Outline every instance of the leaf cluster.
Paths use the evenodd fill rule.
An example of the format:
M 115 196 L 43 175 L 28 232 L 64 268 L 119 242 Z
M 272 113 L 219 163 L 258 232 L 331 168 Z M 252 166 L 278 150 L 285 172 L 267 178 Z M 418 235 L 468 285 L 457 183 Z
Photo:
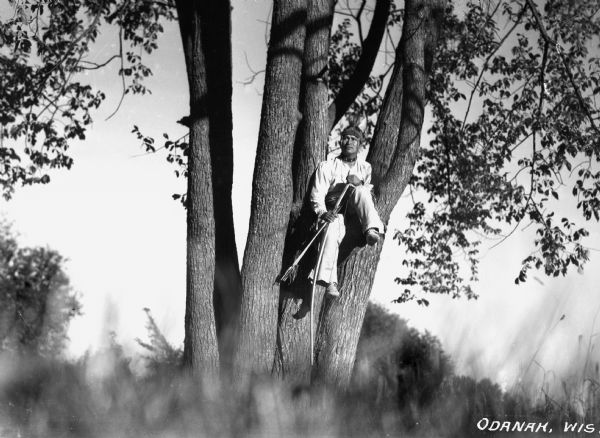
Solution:
M 121 0 L 43 1 L 24 0 L 11 2 L 12 16 L 1 17 L 0 24 L 0 187 L 5 198 L 10 198 L 16 186 L 49 182 L 48 168 L 70 168 L 74 162 L 67 152 L 72 140 L 84 140 L 86 130 L 92 122 L 92 111 L 97 109 L 105 98 L 105 94 L 91 85 L 87 79 L 86 72 L 104 67 L 114 60 L 120 62 L 118 73 L 122 82 L 123 94 L 148 92 L 143 80 L 152 73 L 143 62 L 143 56 L 156 49 L 158 36 L 163 30 L 161 21 L 175 19 L 172 2 L 156 2 L 144 0 Z M 118 43 L 113 54 L 102 60 L 95 59 L 93 48 L 101 30 L 118 29 Z
M 167 150 L 166 161 L 175 167 L 174 174 L 178 177 L 187 178 L 188 174 L 187 163 L 188 152 L 189 150 L 188 133 L 172 141 L 167 133 L 163 133 L 163 145 L 157 148 L 155 138 L 142 133 L 137 125 L 134 125 L 132 132 L 141 143 L 142 148 L 149 154 L 155 153 L 160 150 Z M 187 197 L 185 193 L 181 194 L 177 193 L 172 195 L 173 200 L 179 200 L 185 208 Z M 177 122 L 186 126 L 187 120 L 185 117 Z

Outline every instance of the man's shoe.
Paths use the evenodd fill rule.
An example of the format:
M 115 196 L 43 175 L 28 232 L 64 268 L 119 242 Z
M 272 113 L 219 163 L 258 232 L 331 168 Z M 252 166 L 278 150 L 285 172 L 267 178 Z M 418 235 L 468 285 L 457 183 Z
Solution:
M 303 301 L 298 310 L 293 316 L 294 319 L 298 320 L 304 318 L 310 311 L 310 305 L 308 301 L 309 300 L 303 300 Z
M 379 234 L 375 228 L 371 228 L 366 231 L 365 236 L 367 244 L 371 246 L 375 245 L 379 240 Z
M 332 297 L 339 297 L 340 293 L 337 286 L 337 283 L 333 282 L 334 283 L 329 283 L 326 289 L 326 293 Z

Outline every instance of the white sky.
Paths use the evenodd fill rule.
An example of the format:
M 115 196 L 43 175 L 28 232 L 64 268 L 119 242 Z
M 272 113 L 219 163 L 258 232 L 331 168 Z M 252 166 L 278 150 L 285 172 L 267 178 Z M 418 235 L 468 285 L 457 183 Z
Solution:
M 183 207 L 170 196 L 184 191 L 184 181 L 176 179 L 163 154 L 145 155 L 138 142 L 130 132 L 133 124 L 159 140 L 165 131 L 174 139 L 185 131 L 174 122 L 187 113 L 187 85 L 177 26 L 172 23 L 160 41 L 160 49 L 148 60 L 155 75 L 147 82 L 153 94 L 145 97 L 128 96 L 116 116 L 104 121 L 117 105 L 120 91 L 115 69 L 94 72 L 93 82 L 109 96 L 96 117 L 87 139 L 71 148 L 75 163 L 72 170 L 53 173 L 50 185 L 20 188 L 10 202 L 0 200 L 0 214 L 13 221 L 24 245 L 48 245 L 68 258 L 67 269 L 75 289 L 81 293 L 84 315 L 73 322 L 70 332 L 72 357 L 98 348 L 111 330 L 127 348 L 135 348 L 134 338 L 146 336 L 144 307 L 149 307 L 167 338 L 177 345 L 182 344 L 185 288 L 185 217 Z M 595 285 L 600 283 L 600 255 L 595 250 L 584 274 L 573 273 L 566 278 L 548 279 L 541 273 L 531 275 L 526 285 L 516 286 L 513 281 L 521 260 L 532 250 L 525 238 L 527 233 L 519 231 L 499 247 L 483 252 L 477 301 L 455 300 L 442 296 L 431 296 L 428 309 L 413 303 L 389 306 L 415 327 L 428 330 L 439 338 L 460 371 L 479 377 L 488 376 L 506 386 L 523 377 L 524 369 L 554 371 L 546 376 L 548 381 L 583 368 L 583 359 L 571 364 L 571 360 L 586 351 L 590 336 L 598 330 L 600 321 L 594 326 L 594 318 L 600 309 L 600 296 Z M 251 180 L 261 103 L 262 74 L 251 86 L 241 84 L 251 73 L 245 60 L 254 71 L 263 69 L 265 61 L 265 21 L 271 4 L 264 0 L 239 0 L 233 2 L 234 118 L 235 167 L 234 176 L 234 198 L 237 244 L 242 252 L 248 225 Z M 387 305 L 400 294 L 401 289 L 394 282 L 403 255 L 389 232 L 372 298 Z M 100 38 L 97 50 L 100 59 L 114 48 L 116 36 L 107 34 Z M 404 212 L 399 206 L 390 224 L 391 231 Z M 589 242 L 600 249 L 600 236 L 596 230 Z

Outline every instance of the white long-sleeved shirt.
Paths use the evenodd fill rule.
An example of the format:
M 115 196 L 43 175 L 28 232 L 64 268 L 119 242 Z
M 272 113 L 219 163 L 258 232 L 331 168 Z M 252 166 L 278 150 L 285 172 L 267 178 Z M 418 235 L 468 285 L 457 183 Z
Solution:
M 349 175 L 355 175 L 363 181 L 364 185 L 370 188 L 371 174 L 371 165 L 363 159 L 357 157 L 356 161 L 352 163 L 345 162 L 338 157 L 334 157 L 319 163 L 315 173 L 314 184 L 311 191 L 310 200 L 313 211 L 318 215 L 320 215 L 327 211 L 325 203 L 325 198 L 328 192 L 338 184 L 346 184 L 346 180 Z

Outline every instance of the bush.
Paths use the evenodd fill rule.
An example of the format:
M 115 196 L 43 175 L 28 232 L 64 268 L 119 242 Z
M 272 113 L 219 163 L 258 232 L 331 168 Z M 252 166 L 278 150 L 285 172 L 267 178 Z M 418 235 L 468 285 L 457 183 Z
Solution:
M 63 351 L 67 341 L 67 329 L 72 318 L 81 313 L 81 304 L 70 286 L 69 280 L 63 269 L 64 259 L 56 250 L 39 247 L 30 248 L 19 246 L 13 233 L 8 225 L 0 222 L 0 351 L 8 351 L 54 357 Z

